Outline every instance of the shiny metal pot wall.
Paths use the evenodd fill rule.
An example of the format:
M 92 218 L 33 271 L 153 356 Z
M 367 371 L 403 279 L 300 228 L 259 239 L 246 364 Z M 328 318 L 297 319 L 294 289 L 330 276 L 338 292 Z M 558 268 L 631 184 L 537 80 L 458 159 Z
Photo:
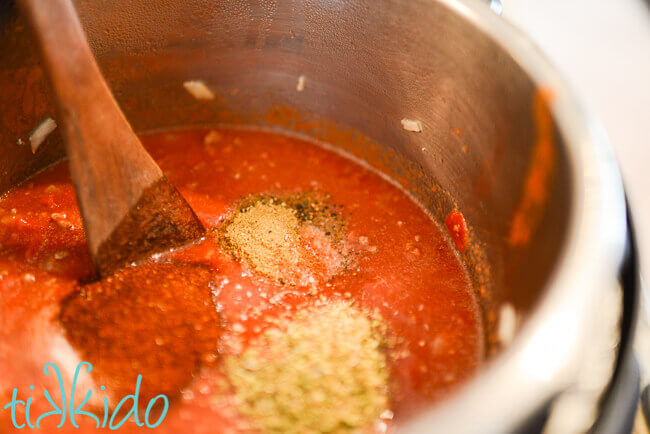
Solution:
M 592 332 L 597 299 L 615 287 L 625 241 L 625 212 L 623 191 L 616 166 L 601 132 L 580 112 L 562 81 L 532 45 L 481 2 L 442 0 L 227 0 L 116 0 L 110 1 L 77 1 L 82 21 L 105 74 L 130 121 L 138 131 L 175 127 L 227 123 L 277 126 L 338 144 L 401 179 L 439 221 L 456 206 L 464 213 L 472 229 L 472 249 L 467 255 L 476 284 L 487 294 L 484 301 L 485 313 L 498 313 L 499 306 L 509 302 L 519 314 L 522 325 L 513 343 L 493 357 L 481 373 L 451 399 L 405 426 L 403 430 L 435 430 L 439 432 L 502 431 L 518 424 L 573 381 Z M 63 155 L 56 133 L 33 156 L 27 146 L 16 146 L 39 121 L 53 113 L 32 42 L 10 4 L 4 3 L 0 18 L 0 189 L 5 189 Z M 513 218 L 524 198 L 539 135 L 533 111 L 533 98 L 540 87 L 552 89 L 550 139 L 553 143 L 544 200 L 538 203 L 529 241 L 510 243 Z M 217 97 L 209 102 L 194 100 L 183 90 L 183 81 L 200 79 L 213 89 Z M 406 132 L 399 121 L 406 118 L 421 121 L 422 133 Z M 496 315 L 486 315 L 490 336 L 498 325 Z M 295 89 L 300 75 L 304 76 L 304 91 Z

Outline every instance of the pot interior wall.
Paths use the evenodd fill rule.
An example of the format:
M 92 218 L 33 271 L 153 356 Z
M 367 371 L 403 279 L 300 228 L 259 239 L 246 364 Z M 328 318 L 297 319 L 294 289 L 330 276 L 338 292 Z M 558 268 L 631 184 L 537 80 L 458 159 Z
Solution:
M 515 214 L 521 209 L 539 141 L 533 112 L 534 84 L 513 59 L 488 37 L 447 6 L 426 0 L 397 1 L 351 0 L 321 1 L 297 0 L 191 0 L 183 2 L 141 0 L 77 1 L 82 20 L 102 68 L 123 109 L 137 131 L 223 124 L 252 125 L 283 129 L 332 143 L 362 158 L 404 184 L 440 222 L 456 207 L 464 213 L 471 228 L 472 247 L 466 254 L 478 291 L 482 292 L 490 331 L 496 323 L 495 307 L 508 300 L 522 314 L 529 311 L 543 291 L 544 285 L 561 253 L 570 207 L 571 176 L 561 137 L 554 131 L 544 199 L 538 203 L 529 242 L 512 244 L 511 231 Z M 11 5 L 0 11 L 0 151 L 0 187 L 3 191 L 63 155 L 60 139 L 55 132 L 33 156 L 28 146 L 16 146 L 42 118 L 55 115 L 31 39 Z M 217 95 L 212 101 L 196 101 L 182 87 L 185 80 L 203 80 Z M 421 121 L 422 133 L 405 132 L 399 121 L 404 118 Z M 295 89 L 300 75 L 306 78 L 303 92 Z

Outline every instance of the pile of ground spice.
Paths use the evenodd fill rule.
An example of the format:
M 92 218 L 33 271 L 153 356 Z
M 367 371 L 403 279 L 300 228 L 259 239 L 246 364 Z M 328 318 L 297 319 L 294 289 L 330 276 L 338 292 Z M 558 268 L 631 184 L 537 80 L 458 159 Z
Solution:
M 225 362 L 228 376 L 233 386 L 241 413 L 250 418 L 262 432 L 291 433 L 315 433 L 358 432 L 371 428 L 388 406 L 388 373 L 384 336 L 385 332 L 379 320 L 370 318 L 367 314 L 345 302 L 337 302 L 303 311 L 277 328 L 269 329 L 240 356 L 230 356 Z
M 283 284 L 306 286 L 326 281 L 345 268 L 348 254 L 343 237 L 344 225 L 336 207 L 329 204 L 327 196 L 316 193 L 299 193 L 285 196 L 258 195 L 247 197 L 240 201 L 232 217 L 223 222 L 217 231 L 221 243 L 236 259 L 244 261 L 252 270 L 261 275 Z
M 212 274 L 203 267 L 196 266 L 153 263 L 124 269 L 101 281 L 84 286 L 62 305 L 60 318 L 69 340 L 80 353 L 81 357 L 93 365 L 93 378 L 98 386 L 105 385 L 108 393 L 115 398 L 133 394 L 138 374 L 142 375 L 141 402 L 145 402 L 161 393 L 172 399 L 188 384 L 199 366 L 213 363 L 216 359 L 220 327 L 219 318 L 211 296 L 210 285 Z

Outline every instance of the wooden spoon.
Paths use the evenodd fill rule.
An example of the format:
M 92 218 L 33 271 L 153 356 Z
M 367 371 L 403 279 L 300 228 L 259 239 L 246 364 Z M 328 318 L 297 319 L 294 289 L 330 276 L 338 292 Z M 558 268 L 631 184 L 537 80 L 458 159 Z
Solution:
M 58 118 L 66 145 L 70 168 L 91 254 L 101 275 L 105 276 L 131 263 L 142 261 L 154 253 L 185 244 L 200 237 L 205 232 L 203 227 L 190 207 L 164 176 L 161 170 L 145 150 L 124 116 L 107 85 L 89 47 L 72 2 L 68 0 L 17 0 L 19 7 L 33 29 L 57 104 Z

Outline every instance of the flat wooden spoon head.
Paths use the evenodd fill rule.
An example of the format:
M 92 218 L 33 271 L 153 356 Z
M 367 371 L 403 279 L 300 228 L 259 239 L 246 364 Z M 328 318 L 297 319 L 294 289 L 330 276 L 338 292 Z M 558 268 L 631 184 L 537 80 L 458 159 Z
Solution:
M 58 116 L 67 150 L 71 172 L 91 253 L 101 275 L 105 276 L 133 262 L 140 262 L 154 253 L 188 243 L 204 234 L 204 228 L 190 207 L 164 176 L 160 169 L 143 147 L 124 116 L 108 87 L 90 50 L 71 0 L 17 0 L 18 4 L 33 29 L 58 107 Z

